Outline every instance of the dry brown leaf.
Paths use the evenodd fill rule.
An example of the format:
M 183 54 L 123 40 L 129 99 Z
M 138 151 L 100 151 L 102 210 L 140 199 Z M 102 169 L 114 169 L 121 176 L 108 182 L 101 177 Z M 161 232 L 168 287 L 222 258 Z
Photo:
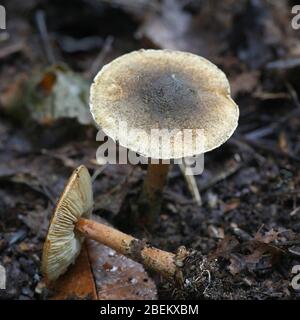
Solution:
M 142 265 L 122 255 L 117 253 L 113 250 L 90 239 L 86 239 L 85 244 L 82 248 L 81 252 L 74 265 L 52 285 L 49 288 L 54 291 L 54 296 L 51 298 L 57 300 L 74 299 L 117 300 L 154 300 L 157 296 L 157 292 L 155 284 L 145 271 Z M 96 221 L 101 219 L 94 217 Z
M 278 144 L 280 149 L 281 150 L 285 153 L 289 153 L 290 151 L 289 145 L 285 131 L 280 131 L 278 140 Z
M 49 287 L 55 294 L 50 298 L 54 300 L 81 299 L 88 299 L 97 300 L 97 295 L 94 281 L 88 256 L 87 250 L 85 245 L 83 245 L 81 252 L 74 265 L 71 266 L 68 271 L 57 280 Z
M 215 259 L 219 257 L 228 257 L 232 251 L 238 247 L 239 243 L 239 242 L 234 236 L 226 235 L 225 235 L 223 239 L 218 243 L 218 247 L 217 248 L 209 257 L 211 259 Z
M 183 10 L 182 5 L 179 1 L 166 0 L 161 3 L 161 9 L 159 13 L 155 12 L 149 15 L 144 23 L 138 31 L 138 37 L 144 37 L 152 42 L 156 46 L 165 49 L 174 49 L 193 52 L 197 52 L 200 48 L 205 47 L 202 38 L 195 32 L 191 15 Z
M 259 78 L 260 74 L 257 70 L 252 72 L 245 72 L 240 74 L 235 77 L 230 81 L 232 94 L 235 98 L 239 93 L 250 93 L 254 91 L 257 86 L 259 82 Z
M 269 243 L 274 241 L 277 240 L 280 234 L 280 232 L 276 231 L 273 229 L 272 229 L 264 234 L 258 233 L 257 232 L 254 238 L 258 241 L 266 244 L 270 244 Z
M 224 205 L 223 212 L 226 213 L 238 208 L 240 205 L 240 199 L 233 199 L 231 200 Z
M 232 275 L 237 275 L 245 266 L 245 262 L 243 258 L 236 254 L 232 254 L 230 258 L 230 265 L 228 267 L 229 270 Z
M 151 279 L 149 278 L 142 265 L 124 256 L 117 253 L 113 250 L 92 240 L 87 240 L 89 255 L 93 272 L 99 300 L 155 300 L 157 294 L 155 285 Z

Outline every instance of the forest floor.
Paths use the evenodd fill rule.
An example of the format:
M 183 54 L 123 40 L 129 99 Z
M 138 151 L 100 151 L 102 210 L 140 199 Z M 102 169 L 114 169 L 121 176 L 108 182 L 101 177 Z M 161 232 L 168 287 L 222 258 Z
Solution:
M 196 205 L 178 166 L 173 165 L 165 191 L 161 215 L 153 230 L 139 230 L 125 222 L 139 194 L 145 171 L 144 166 L 109 165 L 94 182 L 95 213 L 120 229 L 145 238 L 156 247 L 175 252 L 180 245 L 197 250 L 210 261 L 219 260 L 206 291 L 189 293 L 175 290 L 158 276 L 150 273 L 157 286 L 159 298 L 184 299 L 300 299 L 300 293 L 291 286 L 293 266 L 300 265 L 300 76 L 300 30 L 293 30 L 291 25 L 293 1 L 221 1 L 137 1 L 133 6 L 127 1 L 112 1 L 78 0 L 70 2 L 33 0 L 23 2 L 12 0 L 3 2 L 7 9 L 7 30 L 0 32 L 0 262 L 7 270 L 7 289 L 0 291 L 0 299 L 44 299 L 48 297 L 40 271 L 42 248 L 53 208 L 70 174 L 78 165 L 83 164 L 93 173 L 98 167 L 95 158 L 97 147 L 96 130 L 88 116 L 88 89 L 93 77 L 103 64 L 124 53 L 141 48 L 168 48 L 190 51 L 206 57 L 220 67 L 228 75 L 233 97 L 240 109 L 239 126 L 232 138 L 221 147 L 205 155 L 205 166 L 203 174 L 196 177 L 203 202 L 201 206 Z M 66 111 L 70 105 L 77 109 L 71 114 Z M 72 87 L 73 95 L 66 93 Z

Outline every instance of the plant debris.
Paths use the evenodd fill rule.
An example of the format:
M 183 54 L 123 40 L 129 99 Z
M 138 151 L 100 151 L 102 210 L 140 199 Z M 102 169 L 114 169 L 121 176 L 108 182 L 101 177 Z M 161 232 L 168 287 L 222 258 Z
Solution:
M 92 173 L 99 168 L 96 161 L 96 128 L 90 122 L 87 90 L 95 71 L 122 54 L 141 48 L 163 48 L 184 49 L 208 58 L 227 74 L 232 88 L 232 94 L 240 109 L 240 119 L 237 131 L 227 144 L 205 155 L 204 174 L 195 177 L 202 202 L 201 206 L 196 205 L 178 166 L 173 166 L 164 192 L 161 214 L 152 231 L 132 228 L 130 218 L 138 198 L 146 168 L 142 166 L 108 166 L 94 182 L 95 214 L 104 218 L 120 229 L 145 239 L 155 246 L 174 253 L 181 244 L 190 250 L 184 266 L 188 281 L 179 288 L 166 283 L 160 276 L 149 273 L 148 281 L 143 281 L 145 274 L 139 265 L 138 277 L 134 274 L 136 269 L 126 260 L 119 264 L 109 250 L 103 249 L 107 259 L 101 261 L 101 272 L 92 271 L 99 276 L 96 294 L 103 299 L 122 297 L 155 299 L 156 291 L 151 279 L 155 281 L 158 299 L 300 299 L 300 293 L 291 286 L 293 267 L 300 264 L 300 218 L 299 204 L 300 177 L 299 102 L 300 90 L 299 71 L 300 61 L 299 32 L 291 27 L 291 8 L 294 2 L 286 0 L 270 2 L 266 0 L 217 1 L 127 1 L 123 0 L 101 1 L 77 0 L 71 3 L 35 0 L 26 2 L 11 0 L 5 2 L 9 16 L 8 29 L 0 32 L 0 137 L 0 264 L 6 268 L 7 290 L 0 290 L 0 299 L 45 299 L 54 294 L 46 288 L 40 272 L 42 246 L 52 210 L 67 179 L 74 168 L 83 163 Z M 88 280 L 84 280 L 88 289 L 77 297 L 90 300 L 94 294 Z M 49 49 L 58 65 L 49 64 Z M 126 271 L 125 278 L 118 278 L 121 266 Z M 76 298 L 71 292 L 64 293 L 64 298 Z M 35 21 L 40 14 L 39 28 Z M 189 270 L 195 263 L 199 268 Z

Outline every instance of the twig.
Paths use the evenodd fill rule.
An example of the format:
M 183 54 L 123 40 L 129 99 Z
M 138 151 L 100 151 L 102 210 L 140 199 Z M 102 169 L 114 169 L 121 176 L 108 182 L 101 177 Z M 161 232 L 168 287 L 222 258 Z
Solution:
M 290 216 L 293 216 L 299 213 L 300 213 L 300 207 L 298 207 L 293 210 L 292 211 L 291 213 L 290 211 Z
M 101 167 L 96 169 L 91 178 L 92 183 L 94 182 L 99 175 L 99 173 L 100 175 L 107 166 L 107 164 L 106 164 L 102 166 Z
M 290 98 L 292 99 L 296 107 L 296 108 L 287 113 L 286 115 L 277 121 L 265 127 L 259 128 L 251 132 L 245 134 L 244 137 L 248 139 L 255 140 L 259 138 L 262 138 L 271 134 L 282 125 L 292 118 L 299 115 L 300 113 L 300 103 L 299 98 L 297 93 L 293 87 L 288 81 L 286 84 L 287 90 L 288 88 Z
M 19 42 L 7 46 L 1 49 L 0 54 L 0 59 L 3 59 L 7 57 L 8 56 L 21 51 L 24 49 L 24 44 L 23 42 Z
M 262 155 L 258 154 L 252 146 L 240 140 L 235 138 L 231 138 L 229 141 L 229 143 L 233 145 L 246 152 L 250 153 L 251 156 L 249 160 L 253 158 L 257 160 L 258 162 L 263 163 L 264 163 L 266 159 Z
M 286 84 L 286 86 L 287 88 L 291 97 L 298 109 L 299 112 L 300 110 L 300 103 L 298 95 L 296 91 L 293 87 L 288 81 Z
M 210 188 L 219 182 L 227 178 L 237 172 L 242 166 L 242 164 L 237 162 L 234 162 L 236 163 L 228 168 L 226 168 L 219 173 L 214 176 L 208 181 L 199 188 L 201 192 L 205 190 Z
M 300 239 L 294 239 L 296 240 L 292 240 L 286 241 L 278 244 L 276 245 L 280 247 L 284 247 L 298 245 L 300 244 Z
M 186 172 L 186 167 L 184 163 L 180 163 L 179 166 L 180 169 L 185 179 L 190 192 L 194 200 L 198 206 L 200 206 L 202 205 L 202 201 L 197 184 L 196 180 L 194 176 L 195 175 L 187 175 Z
M 250 241 L 252 239 L 251 235 L 250 235 L 245 231 L 239 228 L 237 224 L 235 223 L 231 223 L 230 226 L 231 227 L 233 232 L 236 236 L 244 241 Z
M 100 52 L 94 61 L 89 69 L 85 72 L 85 76 L 88 78 L 93 78 L 94 76 L 102 65 L 103 65 L 103 62 L 106 56 L 111 50 L 114 39 L 112 36 L 108 36 L 105 40 L 102 48 Z
M 35 17 L 36 19 L 37 28 L 38 28 L 42 42 L 47 58 L 47 59 L 50 64 L 54 64 L 56 61 L 52 46 L 51 46 L 47 29 L 45 16 L 45 12 L 42 10 L 38 10 Z
M 126 11 L 134 13 L 138 15 L 144 14 L 150 11 L 151 12 L 159 12 L 160 10 L 160 3 L 156 0 L 149 1 L 147 0 L 99 0 L 102 2 L 107 3 L 111 6 L 113 7 L 120 8 L 119 7 Z
M 271 125 L 265 127 L 259 128 L 253 131 L 244 134 L 244 137 L 250 140 L 255 140 L 259 138 L 262 138 L 271 134 L 282 125 L 290 119 L 300 114 L 300 107 L 298 108 L 294 109 L 282 118 L 276 122 L 271 124 Z M 296 101 L 298 100 L 293 100 Z
M 273 155 L 285 157 L 290 158 L 288 159 L 292 160 L 297 163 L 300 163 L 300 158 L 296 156 L 289 153 L 283 152 L 282 150 L 274 148 L 274 147 L 267 145 L 261 141 L 257 140 L 255 141 L 251 139 L 249 139 L 244 136 L 241 135 L 237 138 L 242 141 L 244 141 L 243 142 L 251 145 L 254 147 L 273 154 Z

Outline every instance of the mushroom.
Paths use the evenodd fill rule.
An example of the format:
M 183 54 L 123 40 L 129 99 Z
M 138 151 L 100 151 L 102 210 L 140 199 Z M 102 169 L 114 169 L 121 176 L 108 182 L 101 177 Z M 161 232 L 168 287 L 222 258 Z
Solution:
M 95 240 L 117 251 L 118 252 L 142 263 L 147 267 L 158 272 L 167 278 L 171 278 L 175 276 L 176 272 L 176 263 L 175 254 L 160 250 L 147 245 L 144 242 L 104 224 L 88 219 L 91 215 L 93 206 L 92 185 L 91 178 L 88 171 L 85 166 L 81 165 L 73 173 L 68 181 L 55 209 L 50 224 L 43 250 L 42 263 L 42 271 L 47 282 L 56 280 L 62 274 L 67 270 L 68 266 L 74 262 L 80 251 L 83 241 L 85 237 Z
M 162 193 L 168 174 L 170 160 L 185 158 L 205 153 L 222 145 L 233 133 L 237 127 L 239 114 L 238 107 L 230 96 L 230 86 L 225 74 L 216 66 L 204 58 L 190 53 L 171 50 L 139 50 L 124 55 L 104 66 L 96 76 L 91 87 L 90 102 L 90 109 L 96 124 L 112 139 L 130 150 L 150 159 L 140 199 L 140 212 L 144 214 L 139 219 L 149 227 L 160 212 L 162 199 Z M 120 130 L 120 123 L 125 123 L 128 130 Z M 137 130 L 146 134 L 142 135 L 136 134 Z
M 93 197 L 91 179 L 88 171 L 85 166 L 79 166 L 73 173 L 69 179 L 56 206 L 52 217 L 43 249 L 42 264 L 42 271 L 47 280 L 51 281 L 56 279 L 67 270 L 68 266 L 74 262 L 80 252 L 84 237 L 79 233 L 74 233 L 74 226 L 80 218 L 89 218 L 91 215 L 93 207 Z

